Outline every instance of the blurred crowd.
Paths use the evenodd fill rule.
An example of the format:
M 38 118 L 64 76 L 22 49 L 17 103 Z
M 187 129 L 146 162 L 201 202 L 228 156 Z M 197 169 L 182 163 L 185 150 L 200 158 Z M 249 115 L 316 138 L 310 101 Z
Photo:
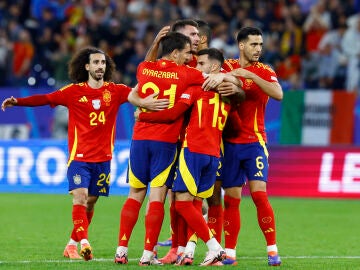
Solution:
M 114 80 L 132 86 L 136 84 L 136 66 L 144 59 L 146 52 L 159 30 L 165 25 L 170 25 L 177 19 L 189 18 L 205 20 L 213 31 L 210 46 L 221 49 L 227 58 L 237 58 L 238 49 L 234 37 L 239 29 L 244 26 L 256 26 L 262 29 L 264 34 L 264 48 L 262 61 L 271 65 L 277 73 L 284 90 L 309 89 L 344 89 L 348 91 L 359 91 L 360 75 L 360 0 L 276 0 L 272 1 L 256 0 L 111 0 L 0 0 L 0 75 L 0 86 L 42 86 L 58 88 L 69 82 L 67 75 L 67 63 L 74 51 L 87 45 L 97 46 L 111 55 L 116 63 L 117 71 Z

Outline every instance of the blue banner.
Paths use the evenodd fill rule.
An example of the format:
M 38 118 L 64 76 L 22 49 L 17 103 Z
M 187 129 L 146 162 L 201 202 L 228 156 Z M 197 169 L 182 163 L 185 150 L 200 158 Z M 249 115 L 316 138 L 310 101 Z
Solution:
M 67 170 L 67 161 L 68 155 L 67 142 L 62 140 L 43 140 L 34 139 L 30 140 L 0 140 L 0 192 L 48 193 L 68 193 L 68 184 L 66 176 Z M 111 183 L 110 194 L 127 195 L 129 189 L 126 180 L 130 141 L 116 141 L 111 167 Z

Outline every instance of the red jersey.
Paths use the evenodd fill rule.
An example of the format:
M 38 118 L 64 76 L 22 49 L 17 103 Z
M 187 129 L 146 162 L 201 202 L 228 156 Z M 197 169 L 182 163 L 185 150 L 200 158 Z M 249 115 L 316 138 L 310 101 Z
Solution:
M 186 103 L 190 105 L 193 104 L 188 125 L 186 129 L 185 141 L 184 141 L 183 146 L 188 148 L 191 152 L 205 154 L 218 157 L 220 156 L 220 145 L 222 137 L 222 133 L 229 113 L 231 108 L 230 104 L 223 101 L 218 93 L 213 91 L 205 91 L 200 87 L 192 87 L 181 96 L 180 102 Z
M 241 126 L 233 130 L 229 126 L 231 137 L 224 137 L 224 140 L 233 143 L 267 142 L 264 119 L 265 121 L 265 110 L 269 97 L 266 93 L 261 90 L 261 88 L 250 79 L 246 79 L 239 77 L 243 84 L 243 89 L 246 95 L 245 99 L 237 109 L 241 122 Z M 276 74 L 268 65 L 259 62 L 255 62 L 253 65 L 243 68 L 254 73 L 263 79 L 270 82 L 278 82 Z M 230 71 L 241 67 L 237 59 L 229 59 L 224 61 L 223 69 L 229 72 Z
M 120 105 L 128 101 L 128 96 L 132 88 L 125 85 L 106 82 L 100 89 L 93 89 L 86 83 L 72 84 L 68 85 L 57 91 L 46 95 L 51 106 L 62 105 L 68 108 L 69 112 L 68 133 L 68 147 L 70 156 L 68 160 L 75 160 L 87 162 L 103 162 L 111 159 L 114 146 L 115 133 L 117 113 Z
M 196 55 L 193 55 L 191 60 L 187 63 L 185 64 L 188 65 L 190 67 L 196 68 L 197 64 L 197 59 Z
M 229 112 L 231 108 L 230 103 L 227 103 L 222 100 L 217 92 L 211 91 L 205 91 L 199 86 L 195 86 L 187 89 L 182 95 L 178 103 L 171 109 L 148 114 L 146 113 L 141 113 L 139 117 L 141 121 L 156 122 L 170 122 L 179 118 L 191 105 L 190 119 L 186 129 L 186 134 L 183 146 L 187 148 L 192 152 L 215 156 L 219 158 L 220 150 L 220 145 L 222 134 Z
M 186 89 L 192 85 L 201 85 L 204 81 L 204 77 L 200 71 L 194 68 L 189 67 L 185 65 L 178 65 L 172 61 L 161 59 L 154 62 L 149 62 L 145 61 L 139 64 L 137 72 L 138 90 L 139 96 L 143 98 L 155 92 L 159 93 L 158 98 L 166 98 L 170 101 L 168 108 L 172 108 Z M 133 139 L 136 140 L 150 140 L 174 143 L 176 143 L 179 137 L 180 130 L 183 122 L 183 118 L 179 118 L 174 123 L 149 123 L 137 121 L 134 126 Z

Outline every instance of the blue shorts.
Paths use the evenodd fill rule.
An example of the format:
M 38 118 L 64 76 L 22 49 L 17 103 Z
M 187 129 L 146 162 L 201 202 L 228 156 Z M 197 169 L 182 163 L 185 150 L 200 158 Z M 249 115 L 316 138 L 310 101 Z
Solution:
M 88 188 L 88 195 L 99 196 L 108 196 L 110 187 L 110 167 L 111 161 L 99 162 L 85 162 L 73 160 L 68 166 L 67 175 L 68 180 L 69 184 L 69 191 L 79 188 Z
M 216 173 L 218 166 L 219 160 L 217 157 L 203 154 L 189 152 L 188 148 L 183 148 L 180 153 L 179 158 L 178 167 L 176 171 L 175 178 L 172 190 L 174 192 L 189 192 L 191 195 L 200 197 L 201 198 L 207 198 L 211 196 L 213 192 L 214 185 L 216 178 Z
M 175 162 L 177 154 L 177 144 L 164 142 L 145 140 L 134 140 L 131 142 L 128 172 L 127 181 L 131 187 L 138 188 L 148 187 L 149 182 L 151 187 L 160 187 L 166 184 L 168 180 L 172 182 L 174 177 L 173 172 L 173 166 Z
M 246 144 L 236 144 L 224 142 L 224 162 L 222 176 L 222 187 L 227 188 L 239 186 L 243 186 L 246 182 L 246 180 L 252 181 L 253 180 L 258 180 L 267 182 L 269 164 L 268 163 L 268 153 L 266 145 L 262 145 L 258 142 Z

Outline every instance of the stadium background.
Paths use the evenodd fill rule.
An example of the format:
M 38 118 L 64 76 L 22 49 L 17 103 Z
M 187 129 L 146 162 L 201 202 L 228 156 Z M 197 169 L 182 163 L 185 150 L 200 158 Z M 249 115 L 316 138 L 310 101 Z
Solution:
M 269 64 L 276 70 L 285 93 L 282 103 L 270 100 L 266 118 L 270 152 L 270 175 L 269 194 L 273 196 L 360 198 L 360 131 L 359 64 L 350 70 L 352 60 L 360 55 L 360 27 L 359 19 L 360 1 L 304 1 L 226 1 L 204 0 L 154 1 L 149 0 L 127 1 L 98 0 L 56 1 L 8 1 L 0 0 L 0 100 L 12 95 L 17 97 L 52 91 L 68 83 L 66 65 L 73 52 L 86 45 L 98 46 L 111 55 L 117 63 L 116 82 L 135 85 L 136 66 L 143 58 L 154 37 L 161 27 L 181 18 L 201 19 L 209 23 L 213 31 L 211 46 L 221 49 L 228 58 L 237 57 L 237 48 L 233 37 L 239 28 L 246 25 L 259 26 L 264 32 L 264 49 L 262 61 Z M 67 190 L 66 172 L 66 112 L 62 108 L 52 109 L 47 106 L 39 108 L 20 108 L 10 109 L 0 114 L 0 192 L 22 192 L 63 193 Z M 129 104 L 121 107 L 118 118 L 117 139 L 113 163 L 112 194 L 128 194 L 125 179 L 129 142 L 131 137 L 133 121 L 133 107 Z

